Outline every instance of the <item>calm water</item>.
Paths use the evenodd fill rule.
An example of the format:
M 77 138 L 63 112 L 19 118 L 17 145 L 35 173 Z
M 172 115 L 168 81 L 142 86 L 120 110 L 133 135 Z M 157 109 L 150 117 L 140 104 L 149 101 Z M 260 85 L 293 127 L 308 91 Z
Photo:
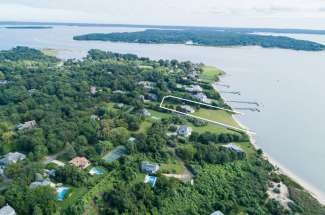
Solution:
M 325 91 L 325 52 L 309 52 L 272 49 L 264 49 L 257 47 L 227 48 L 195 47 L 180 45 L 154 45 L 99 42 L 79 42 L 71 40 L 74 35 L 97 32 L 135 31 L 140 29 L 116 28 L 72 27 L 56 27 L 52 29 L 31 30 L 13 29 L 0 29 L 0 49 L 8 49 L 18 45 L 22 45 L 40 48 L 55 48 L 60 50 L 60 58 L 79 58 L 85 55 L 90 48 L 96 48 L 124 53 L 133 53 L 155 59 L 164 58 L 175 58 L 181 60 L 189 60 L 217 66 L 228 73 L 222 81 L 232 86 L 228 90 L 241 91 L 241 96 L 223 94 L 228 99 L 255 101 L 260 103 L 261 112 L 245 112 L 244 116 L 239 116 L 239 120 L 256 132 L 257 143 L 268 154 L 282 165 L 311 186 L 320 195 L 325 192 L 325 143 L 324 139 L 325 129 L 325 100 L 323 95 Z M 305 35 L 293 35 L 300 39 L 308 39 L 325 43 L 325 36 Z M 249 105 L 236 105 L 236 107 L 248 107 Z

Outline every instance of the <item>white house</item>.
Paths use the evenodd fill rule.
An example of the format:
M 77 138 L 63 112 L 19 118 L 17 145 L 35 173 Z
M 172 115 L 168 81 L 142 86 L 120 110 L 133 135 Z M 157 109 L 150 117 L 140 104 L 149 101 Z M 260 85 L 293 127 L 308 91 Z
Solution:
M 192 85 L 189 87 L 185 87 L 185 90 L 189 92 L 202 92 L 203 90 L 201 86 L 199 85 Z
M 181 105 L 180 108 L 183 112 L 190 113 L 194 113 L 195 111 L 196 110 L 192 107 L 188 105 Z
M 219 211 L 216 211 L 210 214 L 211 215 L 224 215 L 221 211 L 217 210 Z
M 138 82 L 138 86 L 139 85 L 143 86 L 143 88 L 148 89 L 153 89 L 155 85 L 155 83 L 154 82 L 146 81 L 142 81 Z
M 181 136 L 188 137 L 190 136 L 192 132 L 192 128 L 185 125 L 180 125 L 182 126 L 179 126 L 177 130 L 177 134 Z
M 9 205 L 7 203 L 7 205 L 1 208 L 0 211 L 0 215 L 16 215 L 16 213 L 14 209 Z
M 36 181 L 31 183 L 29 187 L 32 189 L 42 186 L 49 186 L 53 188 L 55 188 L 55 184 L 50 181 L 51 180 L 45 179 L 41 181 Z
M 11 152 L 7 154 L 1 159 L 0 160 L 0 164 L 7 165 L 13 164 L 18 162 L 19 161 L 23 160 L 27 157 L 23 154 L 18 152 Z
M 37 126 L 35 125 L 37 125 L 35 120 L 31 120 L 33 121 L 29 121 L 22 123 L 18 124 L 16 127 L 18 130 L 31 129 L 35 127 Z
M 97 89 L 96 86 L 91 86 L 90 88 L 90 92 L 93 96 L 94 95 L 97 93 Z
M 211 104 L 211 100 L 203 93 L 196 93 L 198 94 L 193 95 L 193 97 L 203 103 Z

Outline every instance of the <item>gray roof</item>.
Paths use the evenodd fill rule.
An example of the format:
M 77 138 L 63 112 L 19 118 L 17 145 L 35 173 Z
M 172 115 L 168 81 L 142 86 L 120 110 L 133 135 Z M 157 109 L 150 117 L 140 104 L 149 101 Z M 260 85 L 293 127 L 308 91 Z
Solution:
M 7 204 L 7 205 L 1 208 L 0 211 L 0 215 L 16 215 L 16 213 L 14 209 L 10 206 Z
M 36 181 L 31 183 L 29 187 L 32 188 L 30 189 L 36 188 L 40 186 L 49 186 L 51 185 L 51 181 L 49 180 L 45 180 L 41 181 Z
M 150 173 L 156 173 L 159 169 L 159 165 L 154 163 L 150 163 L 146 161 L 144 161 L 141 163 L 141 167 L 142 171 L 144 171 Z
M 18 152 L 11 152 L 7 154 L 0 160 L 0 163 L 6 164 L 6 165 L 14 163 L 18 162 L 17 161 L 23 160 L 27 157 L 23 154 Z
M 211 215 L 225 215 L 220 211 L 216 211 L 210 214 Z
M 177 133 L 180 135 L 189 136 L 192 132 L 192 128 L 185 125 L 181 125 L 177 130 Z
M 243 150 L 239 147 L 232 143 L 230 143 L 226 145 L 223 146 L 231 150 L 238 152 L 243 152 Z

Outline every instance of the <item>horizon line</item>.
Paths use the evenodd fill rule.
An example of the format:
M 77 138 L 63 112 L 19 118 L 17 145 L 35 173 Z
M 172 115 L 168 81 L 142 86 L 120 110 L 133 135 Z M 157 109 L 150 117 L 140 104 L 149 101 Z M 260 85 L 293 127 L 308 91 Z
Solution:
M 274 30 L 281 31 L 296 31 L 298 33 L 304 31 L 300 33 L 311 33 L 315 34 L 320 33 L 325 34 L 325 29 L 317 29 L 301 28 L 279 27 L 281 28 L 275 27 L 244 27 L 210 26 L 188 25 L 179 25 L 157 24 L 140 24 L 118 23 L 111 23 L 89 22 L 68 22 L 62 21 L 64 22 L 58 21 L 16 21 L 12 20 L 8 21 L 0 20 L 0 25 L 22 25 L 26 24 L 33 25 L 44 25 L 65 26 L 69 26 L 92 27 L 121 27 L 144 28 L 165 28 L 188 29 L 207 29 L 214 30 L 212 29 L 219 30 L 263 30 L 270 31 Z

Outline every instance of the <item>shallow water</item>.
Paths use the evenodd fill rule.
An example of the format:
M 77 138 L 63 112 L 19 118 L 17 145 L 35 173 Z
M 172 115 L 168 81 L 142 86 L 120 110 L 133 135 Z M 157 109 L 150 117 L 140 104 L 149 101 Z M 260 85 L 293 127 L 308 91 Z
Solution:
M 8 49 L 18 45 L 22 45 L 40 48 L 53 48 L 61 50 L 59 56 L 63 58 L 82 58 L 90 48 L 95 48 L 124 53 L 132 53 L 156 59 L 164 58 L 194 61 L 216 66 L 224 70 L 228 74 L 221 80 L 232 87 L 226 91 L 240 91 L 242 95 L 223 94 L 227 99 L 258 102 L 261 112 L 252 112 L 246 111 L 244 116 L 238 116 L 239 120 L 257 133 L 257 144 L 273 158 L 300 178 L 316 188 L 320 192 L 325 193 L 325 173 L 323 165 L 325 161 L 325 143 L 323 139 L 325 128 L 325 101 L 324 97 L 325 87 L 324 83 L 325 73 L 325 52 L 310 52 L 274 49 L 265 49 L 257 47 L 244 47 L 220 48 L 179 45 L 158 45 L 79 41 L 73 41 L 72 36 L 86 33 L 135 31 L 142 29 L 118 28 L 72 27 L 58 26 L 51 29 L 0 29 L 0 49 Z M 308 39 L 325 43 L 325 36 L 311 35 L 292 35 L 299 39 Z M 251 107 L 253 105 L 233 104 L 234 107 Z

